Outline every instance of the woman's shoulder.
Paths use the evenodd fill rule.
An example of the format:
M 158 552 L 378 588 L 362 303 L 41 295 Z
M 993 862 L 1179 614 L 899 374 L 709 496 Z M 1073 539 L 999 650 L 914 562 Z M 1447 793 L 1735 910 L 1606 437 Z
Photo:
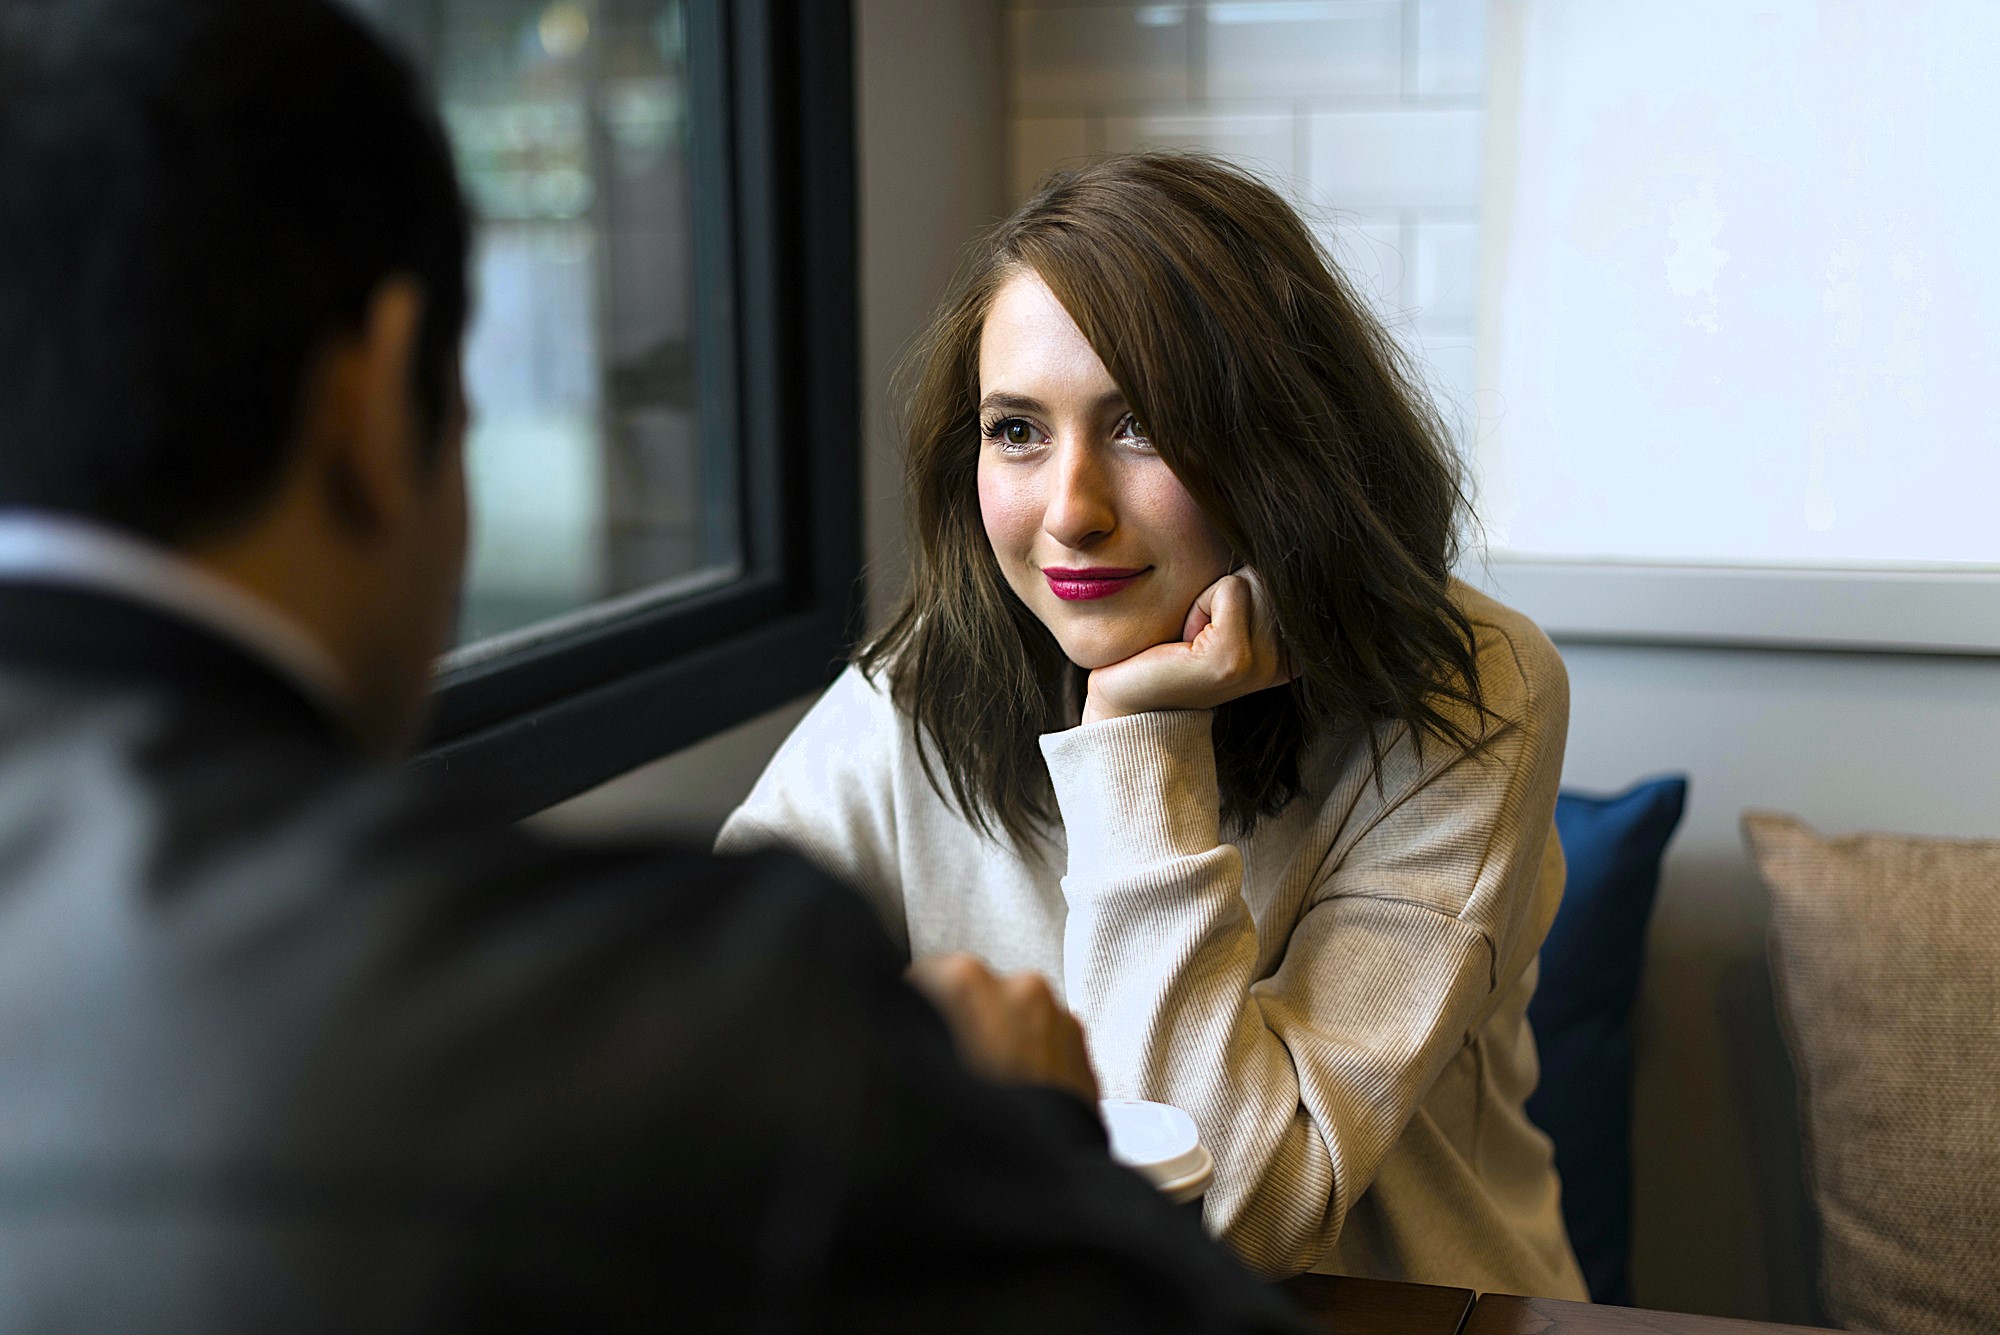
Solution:
M 851 743 L 868 744 L 884 750 L 894 749 L 904 731 L 902 716 L 894 703 L 886 671 L 868 672 L 850 662 L 813 705 L 792 735 L 797 740 L 802 734 L 819 742 L 837 739 Z
M 858 805 L 864 807 L 884 801 L 897 785 L 894 777 L 903 764 L 901 727 L 886 686 L 850 664 L 793 725 L 775 751 L 738 816 L 779 828 L 793 824 L 800 809 L 843 809 Z
M 1480 688 L 1488 711 L 1511 722 L 1530 724 L 1553 715 L 1567 719 L 1569 682 L 1561 656 L 1549 638 L 1529 617 L 1463 581 L 1452 581 L 1452 601 L 1466 617 L 1474 633 Z
M 872 770 L 892 769 L 900 773 L 919 774 L 923 769 L 912 718 L 896 701 L 896 685 L 891 664 L 868 668 L 849 662 L 789 736 L 786 746 L 822 754 L 838 752 L 844 765 Z
M 822 697 L 823 702 L 829 702 L 833 708 L 873 717 L 893 715 L 896 711 L 892 700 L 890 672 L 886 667 L 870 671 L 853 662 L 848 662 Z

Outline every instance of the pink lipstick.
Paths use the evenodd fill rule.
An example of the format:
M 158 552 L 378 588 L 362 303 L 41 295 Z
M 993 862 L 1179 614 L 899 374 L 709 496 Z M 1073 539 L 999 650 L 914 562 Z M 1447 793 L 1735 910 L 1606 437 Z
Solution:
M 1121 568 L 1107 567 L 1073 568 L 1043 567 L 1042 571 L 1056 597 L 1068 601 L 1093 600 L 1116 594 L 1130 585 L 1149 568 Z

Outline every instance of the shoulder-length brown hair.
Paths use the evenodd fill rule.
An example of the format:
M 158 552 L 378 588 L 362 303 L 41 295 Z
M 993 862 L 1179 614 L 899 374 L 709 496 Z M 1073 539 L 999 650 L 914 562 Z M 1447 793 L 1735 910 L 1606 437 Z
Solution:
M 1482 712 L 1471 625 L 1449 596 L 1464 494 L 1456 453 L 1405 357 L 1280 196 L 1252 177 L 1210 156 L 1142 152 L 1057 176 L 980 242 L 919 347 L 906 425 L 914 568 L 911 586 L 887 626 L 856 655 L 864 673 L 888 672 L 893 700 L 914 722 L 925 772 L 977 828 L 1030 845 L 1056 818 L 1038 734 L 1071 726 L 1080 677 L 1050 633 L 1005 584 L 983 529 L 975 481 L 980 445 L 978 352 L 983 322 L 998 289 L 1018 272 L 1036 273 L 1080 327 L 1164 459 L 1240 559 L 1260 571 L 1300 675 L 1290 685 L 1241 698 L 1217 710 L 1214 736 L 1223 818 L 1242 832 L 1302 794 L 1301 752 L 1324 736 L 1366 737 L 1379 764 L 1385 722 L 1402 721 L 1416 737 L 1471 748 Z

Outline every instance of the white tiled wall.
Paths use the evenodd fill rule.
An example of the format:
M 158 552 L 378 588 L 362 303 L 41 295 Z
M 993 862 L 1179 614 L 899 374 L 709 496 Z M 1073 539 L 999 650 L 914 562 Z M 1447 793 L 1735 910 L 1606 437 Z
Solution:
M 1104 154 L 1151 147 L 1196 148 L 1221 154 L 1259 173 L 1291 197 L 1340 265 L 1419 355 L 1447 417 L 1464 428 L 1473 383 L 1487 0 L 1209 0 L 1205 3 L 1142 3 L 1138 0 L 1008 0 L 1009 194 L 1019 203 L 1049 170 Z
M 1231 2 L 1186 6 L 1184 23 L 1200 32 L 1203 84 L 1199 95 L 1219 99 L 1309 99 L 1325 97 L 1399 97 L 1403 88 L 1402 0 L 1349 0 L 1345 3 L 1306 3 L 1296 0 L 1279 3 Z
M 1011 91 L 1018 107 L 1043 112 L 1059 108 L 1085 112 L 1107 104 L 1139 100 L 1184 101 L 1194 96 L 1189 24 L 1180 5 L 1016 5 L 1008 18 L 1012 48 L 1026 57 L 1013 64 Z
M 1340 209 L 1353 207 L 1456 210 L 1465 211 L 1476 208 L 1480 171 L 1479 154 L 1483 114 L 1475 109 L 1437 109 L 1419 105 L 1378 110 L 1314 111 L 1304 118 L 1308 141 L 1307 180 L 1316 195 Z
M 1204 113 L 1177 112 L 1131 116 L 1110 115 L 1103 119 L 1102 150 L 1113 153 L 1156 147 L 1198 147 L 1235 159 L 1270 176 L 1290 176 L 1296 159 L 1297 124 L 1289 114 L 1216 112 Z

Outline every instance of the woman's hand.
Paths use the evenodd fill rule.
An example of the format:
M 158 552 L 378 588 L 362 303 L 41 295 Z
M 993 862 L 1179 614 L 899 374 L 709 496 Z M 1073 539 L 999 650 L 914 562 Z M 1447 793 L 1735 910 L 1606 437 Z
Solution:
M 1154 647 L 1090 673 L 1082 719 L 1085 724 L 1148 711 L 1171 709 L 1210 709 L 1246 695 L 1284 684 L 1295 676 L 1290 656 L 1278 636 L 1269 596 L 1253 569 L 1246 567 L 1224 576 L 1201 593 L 1187 617 L 1181 641 Z

